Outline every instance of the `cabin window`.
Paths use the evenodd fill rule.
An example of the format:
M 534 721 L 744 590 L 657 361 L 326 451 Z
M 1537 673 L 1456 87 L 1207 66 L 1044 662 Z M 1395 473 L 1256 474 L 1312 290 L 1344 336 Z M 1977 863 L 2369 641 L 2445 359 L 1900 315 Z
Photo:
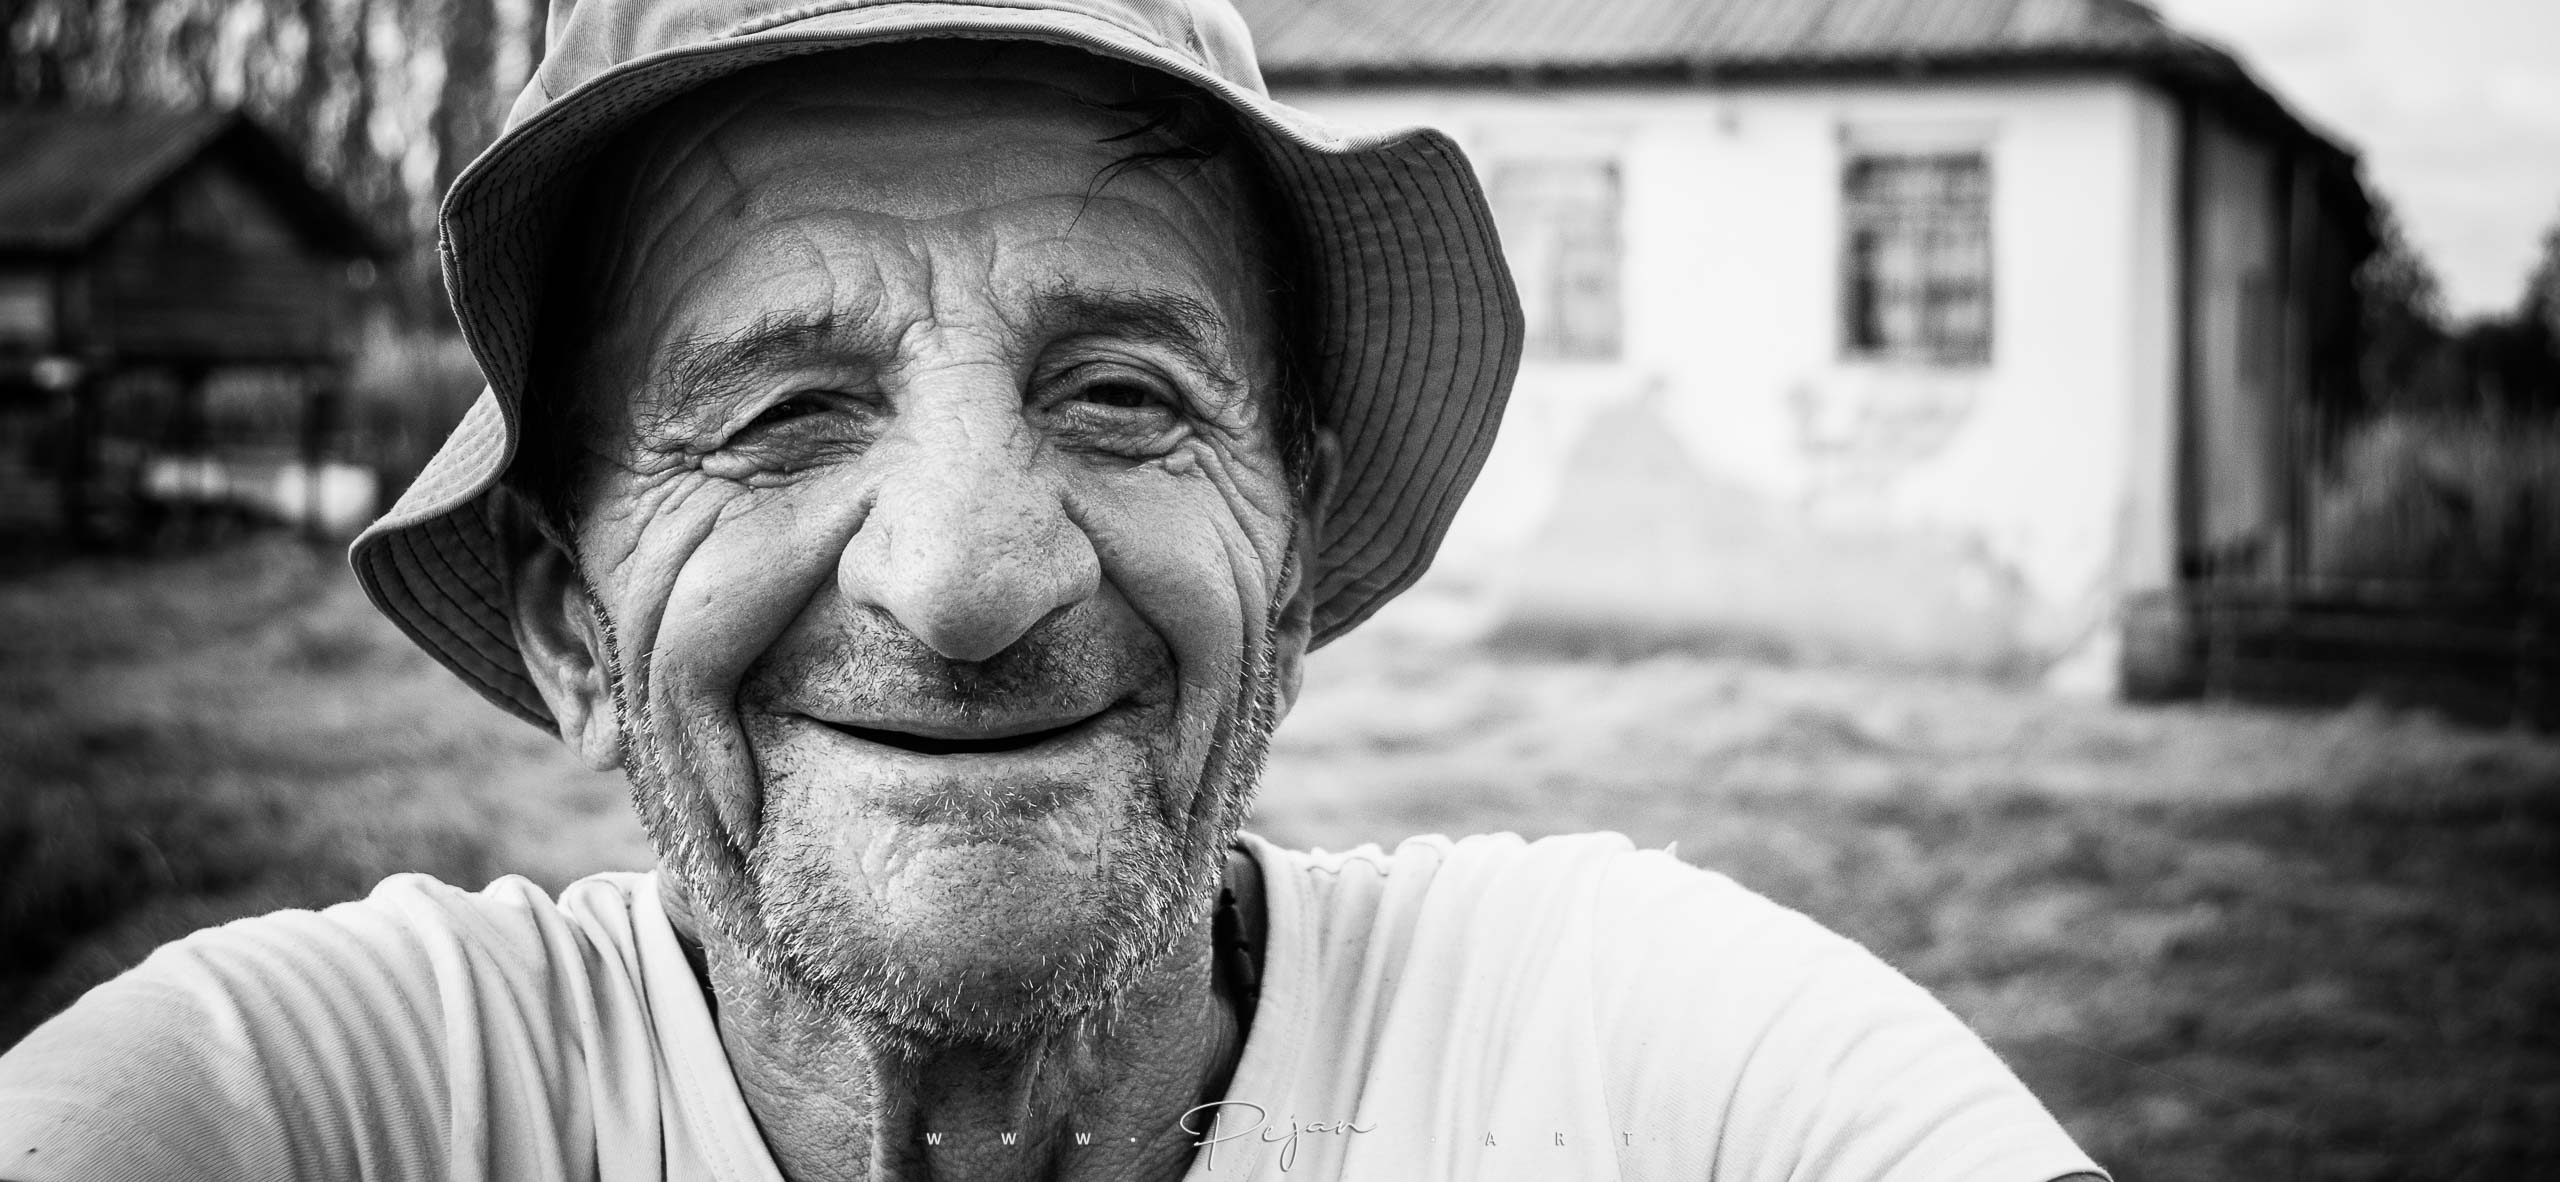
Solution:
M 1491 170 L 1487 193 L 1505 242 L 1527 321 L 1526 356 L 1574 360 L 1615 360 L 1621 349 L 1620 265 L 1621 257 L 1619 168 L 1616 161 L 1558 159 L 1501 162 Z
M 1846 351 L 1851 357 L 1953 366 L 1985 365 L 1991 359 L 1993 306 L 1988 164 L 1981 151 L 1947 153 L 1871 153 L 1852 156 L 1844 174 L 1844 310 Z
M 53 308 L 51 286 L 45 274 L 25 272 L 0 272 L 0 341 L 21 342 L 45 342 L 53 333 Z

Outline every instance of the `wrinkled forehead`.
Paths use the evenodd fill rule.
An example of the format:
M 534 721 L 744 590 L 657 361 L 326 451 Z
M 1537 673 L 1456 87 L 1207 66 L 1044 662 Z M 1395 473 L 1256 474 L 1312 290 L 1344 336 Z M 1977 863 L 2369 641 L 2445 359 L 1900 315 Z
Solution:
M 931 219 L 1027 192 L 1080 193 L 1151 202 L 1233 207 L 1240 214 L 1217 231 L 1242 256 L 1260 258 L 1267 250 L 1254 173 L 1214 101 L 1142 68 L 1069 50 L 1021 43 L 924 42 L 872 47 L 787 61 L 732 77 L 671 102 L 618 142 L 588 185 L 593 228 L 626 235 L 645 226 L 747 220 L 776 211 L 834 206 L 911 219 Z

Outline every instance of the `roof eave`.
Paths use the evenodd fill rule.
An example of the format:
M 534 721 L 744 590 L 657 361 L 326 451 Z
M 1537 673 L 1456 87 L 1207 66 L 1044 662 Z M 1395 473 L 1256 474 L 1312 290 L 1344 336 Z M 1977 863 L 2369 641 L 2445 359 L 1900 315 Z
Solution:
M 2163 55 L 2158 49 L 2084 46 L 2029 49 L 1923 50 L 1752 56 L 1625 58 L 1585 61 L 1516 62 L 1386 61 L 1338 63 L 1264 62 L 1263 74 L 1274 90 L 1287 87 L 1348 88 L 1405 85 L 1598 85 L 1640 83 L 1700 84 L 1958 76 L 2067 70 L 2124 70 L 2138 68 Z
M 2293 114 L 2261 86 L 2227 52 L 2187 37 L 2121 45 L 2070 45 L 1747 57 L 1622 59 L 1580 62 L 1458 62 L 1264 63 L 1264 76 L 1273 88 L 1347 89 L 1426 85 L 1494 86 L 1707 85 L 1847 81 L 1955 80 L 2087 72 L 2133 75 L 2181 92 L 2203 92 L 2263 105 L 2277 112 L 2294 133 L 2344 157 L 2353 154 Z
M 362 259 L 378 263 L 390 261 L 396 252 L 335 190 L 314 178 L 303 160 L 257 121 L 235 112 L 223 134 L 234 139 L 238 150 L 255 161 L 275 186 L 269 195 L 277 201 L 297 207 L 304 219 L 299 228 L 324 247 L 350 259 Z
M 1395 62 L 1322 64 L 1282 62 L 1265 64 L 1264 75 L 1274 90 L 1428 86 L 1537 87 L 1624 85 L 1710 86 L 1865 81 L 1944 81 L 2099 73 L 2139 79 L 2183 101 L 2205 102 L 2242 127 L 2296 149 L 2312 161 L 2324 186 L 2350 210 L 2370 205 L 2360 179 L 2358 154 L 2297 114 L 2229 52 L 2207 42 L 2180 34 L 2139 44 L 2065 46 L 1701 59 L 1623 59 L 1600 62 L 1509 63 Z M 2340 224 L 2362 225 L 2366 219 L 2348 216 Z
M 147 173 L 138 175 L 136 182 L 97 206 L 69 232 L 58 239 L 74 252 L 86 252 L 125 223 L 151 196 L 203 155 L 209 146 L 225 134 L 235 117 L 226 112 L 209 114 L 186 121 L 183 132 L 155 150 L 155 166 Z

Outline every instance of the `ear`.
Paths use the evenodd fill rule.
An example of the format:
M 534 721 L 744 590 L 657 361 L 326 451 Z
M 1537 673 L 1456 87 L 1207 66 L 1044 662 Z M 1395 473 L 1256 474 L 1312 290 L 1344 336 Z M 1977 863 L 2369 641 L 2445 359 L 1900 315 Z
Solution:
M 560 735 L 589 768 L 601 771 L 621 767 L 621 742 L 601 617 L 568 551 L 553 538 L 532 535 L 519 549 L 514 571 L 512 613 L 517 646 L 534 684 L 558 726 Z
M 1334 487 L 1341 471 L 1339 438 L 1329 426 L 1315 428 L 1306 489 L 1292 538 L 1287 580 L 1278 592 L 1286 598 L 1277 635 L 1275 661 L 1280 683 L 1280 712 L 1285 716 L 1300 691 L 1303 675 L 1303 660 L 1312 638 L 1315 576 L 1314 571 Z

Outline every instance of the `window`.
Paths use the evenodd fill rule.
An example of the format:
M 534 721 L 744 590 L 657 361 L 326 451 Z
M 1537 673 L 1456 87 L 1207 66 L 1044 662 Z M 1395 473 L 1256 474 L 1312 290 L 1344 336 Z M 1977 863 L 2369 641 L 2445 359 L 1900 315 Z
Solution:
M 1607 160 L 1506 161 L 1492 169 L 1488 194 L 1505 241 L 1527 321 L 1526 354 L 1533 357 L 1590 360 L 1615 359 L 1621 350 L 1619 188 L 1618 164 Z
M 39 272 L 13 272 L 0 272 L 0 341 L 48 343 L 54 329 L 52 291 L 47 276 Z
M 1992 356 L 1992 294 L 1988 166 L 1982 152 L 1912 154 L 1868 154 L 1852 157 L 1845 172 L 1845 342 L 1850 356 L 1946 365 L 1986 365 Z

